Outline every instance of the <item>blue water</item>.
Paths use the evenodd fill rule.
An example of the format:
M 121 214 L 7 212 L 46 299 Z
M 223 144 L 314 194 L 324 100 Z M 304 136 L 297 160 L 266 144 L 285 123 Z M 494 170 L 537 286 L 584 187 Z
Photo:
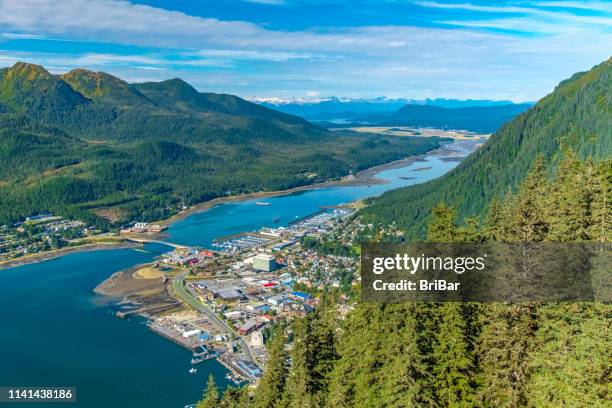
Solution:
M 336 186 L 304 191 L 288 195 L 220 204 L 206 211 L 194 214 L 174 224 L 168 229 L 169 241 L 176 243 L 210 248 L 214 238 L 250 231 L 257 230 L 263 226 L 275 227 L 284 226 L 295 219 L 318 211 L 321 206 L 337 205 L 343 203 L 349 203 L 362 198 L 376 196 L 393 189 L 421 183 L 440 177 L 459 163 L 444 161 L 439 155 L 433 154 L 406 167 L 382 171 L 375 177 L 387 180 L 387 184 L 376 184 L 369 186 Z M 474 141 L 463 141 L 454 143 L 455 150 L 468 155 L 474 148 Z M 269 202 L 271 206 L 258 206 L 255 202 Z M 414 177 L 409 180 L 398 177 Z
M 108 408 L 113 407 L 183 407 L 200 399 L 209 373 L 214 375 L 218 384 L 225 386 L 226 369 L 213 359 L 200 364 L 195 375 L 189 374 L 191 353 L 147 330 L 142 319 L 120 320 L 114 317 L 109 299 L 93 294 L 92 289 L 113 273 L 139 263 L 149 262 L 157 255 L 171 248 L 159 245 L 148 245 L 145 252 L 127 249 L 77 253 L 52 260 L 0 271 L 0 386 L 69 386 L 77 388 L 77 404 L 51 404 L 56 407 Z M 9 405 L 41 407 L 47 404 L 20 404 Z
M 92 289 L 115 272 L 152 259 L 170 248 L 160 245 L 147 245 L 144 251 L 123 249 L 76 253 L 56 259 L 0 271 L 0 386 L 69 386 L 77 388 L 77 404 L 52 404 L 56 406 L 96 408 L 121 407 L 180 408 L 199 399 L 209 373 L 213 374 L 221 388 L 227 385 L 225 368 L 213 359 L 200 364 L 196 375 L 188 374 L 191 356 L 189 352 L 149 331 L 138 318 L 123 322 L 113 316 L 113 300 L 95 295 Z M 223 204 L 204 212 L 194 214 L 171 226 L 168 240 L 178 243 L 208 247 L 216 237 L 272 226 L 285 225 L 294 219 L 317 211 L 321 205 L 334 205 L 380 194 L 387 190 L 431 180 L 453 168 L 458 163 L 442 161 L 438 155 L 432 155 L 407 167 L 383 171 L 376 177 L 388 180 L 387 184 L 322 188 L 284 196 Z M 270 206 L 256 206 L 257 201 L 270 202 Z M 474 148 L 468 144 L 464 147 L 467 153 Z M 398 177 L 415 177 L 409 181 Z M 31 405 L 22 403 L 15 406 L 24 407 Z M 39 408 L 45 404 L 31 404 Z

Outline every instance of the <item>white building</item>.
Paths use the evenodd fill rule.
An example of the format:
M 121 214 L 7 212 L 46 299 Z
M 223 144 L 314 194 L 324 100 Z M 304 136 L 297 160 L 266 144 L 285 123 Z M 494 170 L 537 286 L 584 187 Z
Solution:
M 263 347 L 264 345 L 264 340 L 263 335 L 261 331 L 254 331 L 251 335 L 250 342 L 251 340 L 251 345 L 254 347 Z
M 253 257 L 253 262 L 252 264 L 254 269 L 269 272 L 274 271 L 277 267 L 275 258 L 271 255 L 262 253 L 257 255 Z

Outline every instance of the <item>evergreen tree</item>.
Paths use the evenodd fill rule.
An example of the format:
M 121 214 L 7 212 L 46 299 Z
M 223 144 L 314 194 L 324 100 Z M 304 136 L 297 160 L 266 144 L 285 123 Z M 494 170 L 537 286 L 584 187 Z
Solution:
M 610 343 L 609 339 L 610 323 L 610 305 L 598 303 L 552 303 L 541 308 L 542 324 L 536 335 L 536 341 L 530 364 L 532 373 L 526 386 L 527 399 L 532 406 L 543 407 L 603 407 L 609 405 L 611 376 L 610 369 Z
M 334 407 L 353 407 L 358 406 L 371 407 L 412 407 L 432 405 L 434 401 L 431 391 L 428 387 L 431 379 L 428 363 L 428 352 L 421 348 L 424 342 L 420 332 L 421 319 L 418 304 L 380 304 L 360 303 L 347 319 L 339 345 L 340 357 L 332 373 L 328 405 Z
M 486 306 L 482 332 L 477 347 L 477 358 L 479 362 L 481 372 L 480 377 L 481 388 L 479 394 L 479 405 L 498 407 L 520 407 L 527 405 L 527 398 L 525 394 L 525 387 L 529 375 L 530 355 L 534 347 L 534 334 L 537 328 L 537 308 L 529 304 L 522 304 L 510 305 L 499 303 L 495 303 Z
M 525 179 L 521 184 L 513 202 L 514 233 L 511 239 L 517 242 L 540 242 L 545 238 L 548 231 L 548 223 L 546 219 L 546 211 L 547 183 L 544 165 L 541 155 L 535 161 L 530 171 Z
M 293 338 L 291 354 L 291 368 L 285 389 L 285 393 L 283 402 L 283 406 L 292 408 L 309 407 L 314 407 L 312 385 L 312 371 L 314 352 L 312 345 L 308 320 L 305 318 L 294 321 L 293 328 Z
M 246 389 L 240 388 L 228 387 L 224 392 L 220 402 L 218 406 L 225 408 L 244 408 L 248 407 L 248 394 Z
M 285 384 L 287 376 L 287 356 L 285 350 L 285 337 L 282 328 L 279 328 L 270 341 L 268 351 L 268 357 L 263 375 L 259 383 L 253 398 L 252 405 L 256 408 L 271 408 L 279 406 L 283 396 Z
M 457 229 L 456 238 L 457 242 L 478 242 L 482 241 L 483 237 L 483 233 L 479 227 L 479 221 L 477 217 L 470 217 L 465 220 L 464 225 Z
M 427 239 L 431 242 L 453 242 L 457 237 L 457 228 L 455 224 L 455 214 L 453 210 L 445 205 L 444 203 L 440 202 L 434 207 L 428 229 Z
M 599 166 L 594 166 L 590 161 L 586 166 L 589 172 L 593 173 L 589 187 L 592 199 L 591 208 L 591 219 L 588 231 L 588 236 L 592 241 L 601 242 L 612 242 L 612 206 L 610 202 L 612 191 L 612 160 L 602 162 Z
M 210 374 L 208 378 L 207 388 L 204 394 L 204 399 L 197 404 L 197 408 L 214 408 L 218 407 L 219 403 L 219 393 L 213 376 Z
M 557 171 L 557 177 L 547 196 L 539 198 L 546 201 L 546 207 L 549 231 L 546 240 L 556 242 L 574 242 L 583 241 L 588 239 L 587 231 L 590 219 L 590 196 L 589 188 L 591 175 L 584 171 L 574 152 L 567 151 Z
M 497 196 L 494 196 L 489 207 L 489 210 L 484 230 L 484 238 L 488 241 L 503 241 L 505 233 L 504 235 L 505 230 L 504 225 L 504 219 L 502 211 L 502 206 Z
M 434 335 L 434 341 L 432 355 L 432 361 L 433 381 L 431 386 L 435 394 L 437 402 L 442 406 L 448 407 L 473 406 L 475 402 L 475 388 L 474 377 L 475 365 L 472 340 L 468 326 L 471 320 L 467 314 L 472 312 L 471 306 L 456 302 L 446 302 L 436 307 L 437 329 Z

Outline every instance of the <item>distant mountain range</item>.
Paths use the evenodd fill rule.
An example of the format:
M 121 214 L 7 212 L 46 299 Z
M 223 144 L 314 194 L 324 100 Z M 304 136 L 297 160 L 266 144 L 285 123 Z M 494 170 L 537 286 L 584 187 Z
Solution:
M 395 99 L 383 97 L 368 99 L 331 98 L 305 99 L 253 98 L 252 101 L 277 110 L 299 116 L 327 127 L 343 127 L 349 125 L 406 126 L 416 126 L 461 129 L 480 132 L 492 132 L 508 120 L 532 106 L 532 103 L 515 104 L 510 101 L 435 99 L 416 100 L 399 98 Z
M 343 119 L 348 114 L 364 114 L 380 112 L 393 112 L 406 105 L 421 105 L 436 106 L 446 108 L 479 107 L 489 106 L 510 105 L 513 101 L 503 100 L 463 100 L 439 98 L 435 99 L 417 99 L 381 97 L 373 98 L 342 98 L 333 97 L 322 98 L 247 98 L 252 102 L 284 112 L 310 119 L 330 120 L 334 114 L 342 116 L 335 119 Z
M 423 238 L 427 221 L 433 207 L 441 202 L 456 208 L 459 218 L 484 215 L 493 197 L 500 197 L 517 186 L 524 177 L 539 154 L 553 167 L 564 149 L 571 149 L 581 158 L 597 161 L 609 159 L 612 151 L 611 103 L 612 93 L 612 58 L 585 72 L 578 73 L 558 85 L 555 90 L 530 109 L 520 114 L 500 128 L 481 149 L 467 158 L 453 170 L 440 178 L 424 184 L 391 191 L 371 200 L 370 205 L 362 213 L 369 222 L 394 223 L 405 229 L 411 238 Z
M 232 95 L 199 92 L 181 79 L 132 84 L 106 73 L 77 69 L 61 75 L 53 75 L 41 66 L 18 62 L 10 68 L 0 69 L 0 225 L 40 212 L 50 212 L 86 219 L 101 225 L 130 220 L 148 220 L 166 217 L 183 206 L 225 195 L 256 191 L 284 189 L 341 176 L 355 170 L 427 151 L 438 146 L 438 140 L 386 138 L 373 138 L 362 135 L 338 135 L 295 116 L 261 106 Z

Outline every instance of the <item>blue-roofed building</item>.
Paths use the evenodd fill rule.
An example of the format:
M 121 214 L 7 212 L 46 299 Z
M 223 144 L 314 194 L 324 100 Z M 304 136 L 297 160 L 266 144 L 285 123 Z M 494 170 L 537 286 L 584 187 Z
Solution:
M 262 304 L 255 307 L 255 309 L 257 312 L 264 313 L 268 312 L 271 308 L 270 306 L 266 304 Z
M 237 368 L 247 375 L 252 378 L 257 378 L 261 376 L 261 370 L 253 363 L 249 361 L 243 360 L 238 360 L 236 363 Z
M 293 297 L 299 300 L 306 301 L 312 298 L 313 297 L 309 294 L 304 292 L 296 291 L 295 291 L 291 293 Z

